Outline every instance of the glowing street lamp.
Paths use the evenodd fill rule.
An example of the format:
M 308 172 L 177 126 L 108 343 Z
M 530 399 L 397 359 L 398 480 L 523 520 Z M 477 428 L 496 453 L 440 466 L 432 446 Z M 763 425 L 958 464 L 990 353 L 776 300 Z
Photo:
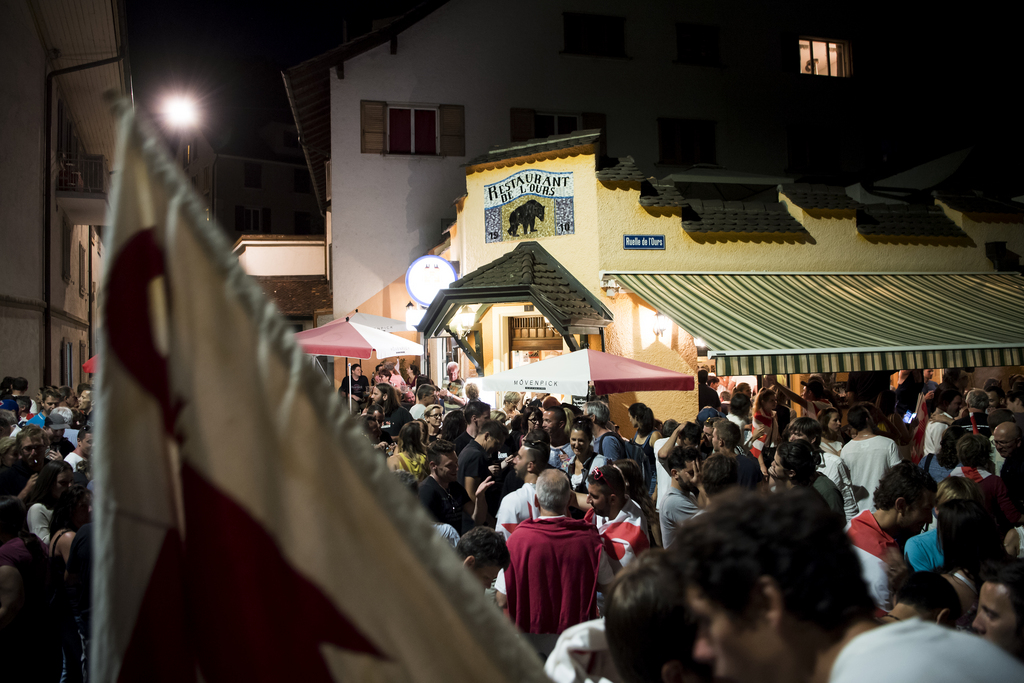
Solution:
M 166 101 L 163 109 L 166 120 L 172 127 L 183 128 L 195 125 L 198 120 L 198 114 L 195 102 L 185 97 L 171 97 Z

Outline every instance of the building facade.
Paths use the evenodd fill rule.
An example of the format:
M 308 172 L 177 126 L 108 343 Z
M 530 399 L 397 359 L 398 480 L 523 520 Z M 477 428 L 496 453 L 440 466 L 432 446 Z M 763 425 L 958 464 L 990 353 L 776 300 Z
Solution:
M 3 1 L 0 5 L 0 52 L 7 66 L 0 80 L 0 109 L 6 117 L 0 131 L 0 249 L 0 349 L 0 375 L 25 376 L 33 390 L 43 384 L 74 384 L 89 380 L 80 367 L 95 350 L 97 287 L 102 259 L 100 235 L 105 219 L 116 137 L 115 124 L 102 95 L 111 90 L 126 96 L 131 90 L 122 2 L 47 3 Z

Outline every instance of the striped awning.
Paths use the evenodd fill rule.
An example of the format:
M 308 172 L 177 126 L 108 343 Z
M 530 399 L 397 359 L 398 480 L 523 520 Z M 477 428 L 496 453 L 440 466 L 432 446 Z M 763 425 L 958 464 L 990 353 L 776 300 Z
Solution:
M 1024 278 L 1017 274 L 897 274 L 875 273 L 839 274 L 665 273 L 607 272 L 623 287 L 632 291 L 693 336 L 704 338 L 719 375 L 778 374 L 1024 365 Z

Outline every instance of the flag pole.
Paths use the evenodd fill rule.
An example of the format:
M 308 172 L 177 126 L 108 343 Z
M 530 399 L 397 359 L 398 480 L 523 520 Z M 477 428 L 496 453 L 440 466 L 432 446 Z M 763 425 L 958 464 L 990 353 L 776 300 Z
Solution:
M 349 361 L 348 356 L 346 358 L 347 377 L 349 381 L 348 404 L 349 413 L 351 413 L 352 401 L 352 390 L 351 369 L 352 365 Z

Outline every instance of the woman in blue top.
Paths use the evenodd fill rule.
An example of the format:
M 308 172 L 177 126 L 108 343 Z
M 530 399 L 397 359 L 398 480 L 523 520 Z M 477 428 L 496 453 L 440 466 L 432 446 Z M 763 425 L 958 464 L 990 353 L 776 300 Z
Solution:
M 944 562 L 944 554 L 940 547 L 937 524 L 933 524 L 931 529 L 914 536 L 907 540 L 904 549 L 906 559 L 914 571 L 925 571 L 940 572 Z M 955 500 L 972 500 L 983 505 L 983 495 L 977 483 L 965 477 L 948 477 L 939 483 L 936 495 L 935 513 L 938 517 L 938 510 L 948 503 Z

